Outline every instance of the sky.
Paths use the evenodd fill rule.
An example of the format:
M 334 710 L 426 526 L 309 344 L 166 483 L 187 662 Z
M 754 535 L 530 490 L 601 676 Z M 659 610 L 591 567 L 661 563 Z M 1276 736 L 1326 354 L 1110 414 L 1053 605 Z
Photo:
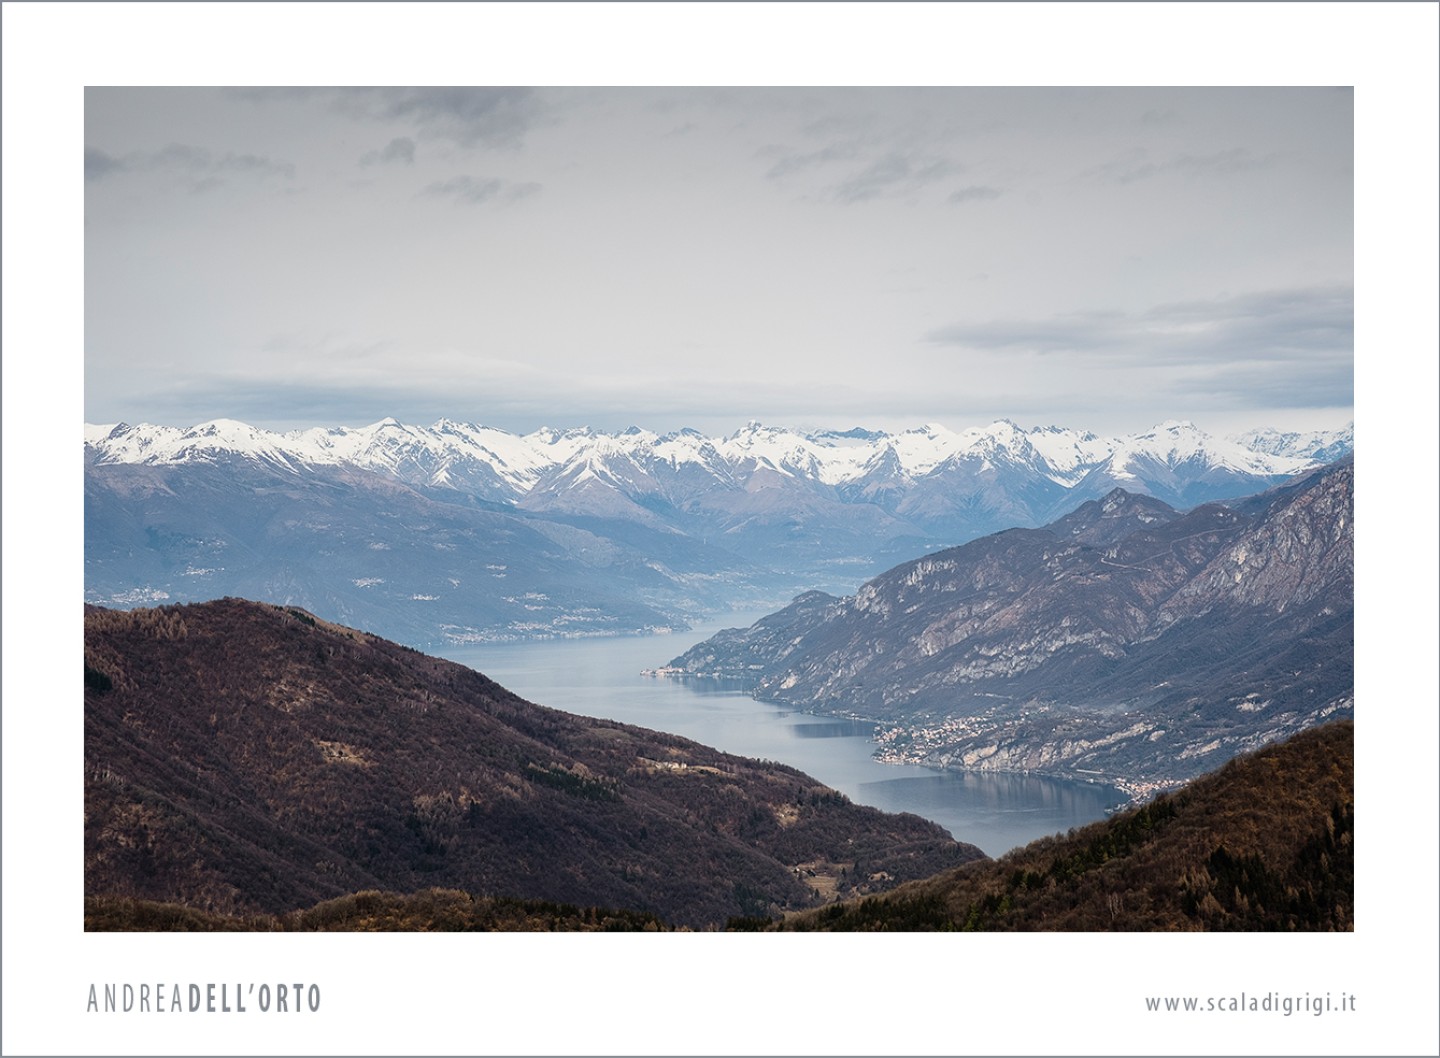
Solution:
M 798 427 L 903 429 L 934 421 L 957 429 L 1001 418 L 1120 434 L 1183 418 L 1217 434 L 1261 426 L 1338 428 L 1353 418 L 1353 91 L 1348 88 L 707 88 L 207 88 L 88 88 L 85 93 L 85 420 L 185 426 L 224 416 L 275 429 L 453 418 L 525 433 L 544 425 L 730 432 L 752 419 Z

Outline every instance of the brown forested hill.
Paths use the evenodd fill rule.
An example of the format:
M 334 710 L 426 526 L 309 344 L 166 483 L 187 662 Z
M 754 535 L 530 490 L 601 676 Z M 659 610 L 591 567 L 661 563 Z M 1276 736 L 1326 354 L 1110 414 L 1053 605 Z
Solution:
M 874 896 L 788 917 L 785 928 L 834 930 L 1353 930 L 1354 926 L 1353 870 L 1353 722 L 1339 721 L 1306 731 L 1283 743 L 1235 760 L 1176 792 L 1063 837 L 1041 839 L 998 859 L 963 867 Z
M 86 607 L 85 863 L 87 895 L 166 901 L 222 913 L 286 912 L 358 890 L 413 892 L 440 887 L 488 896 L 634 909 L 680 925 L 702 926 L 821 903 L 833 888 L 856 885 L 856 863 L 866 865 L 859 893 L 932 874 L 983 855 L 925 820 L 863 808 L 792 768 L 735 757 L 677 737 L 531 705 L 470 669 L 284 608 L 230 599 L 211 603 L 122 612 Z

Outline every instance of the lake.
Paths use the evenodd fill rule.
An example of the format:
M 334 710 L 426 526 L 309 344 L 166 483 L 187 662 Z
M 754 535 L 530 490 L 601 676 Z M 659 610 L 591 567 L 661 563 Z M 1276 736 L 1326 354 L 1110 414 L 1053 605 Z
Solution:
M 1111 787 L 1030 776 L 936 770 L 914 765 L 890 765 L 874 760 L 871 724 L 801 712 L 754 699 L 741 688 L 702 680 L 681 680 L 641 676 L 642 669 L 658 667 L 723 627 L 745 627 L 764 614 L 737 613 L 682 634 L 653 637 L 617 637 L 453 646 L 437 653 L 478 670 L 529 701 L 576 713 L 669 732 L 739 755 L 775 761 L 796 767 L 860 803 L 893 812 L 911 812 L 934 821 L 994 857 L 1037 838 L 1095 821 L 1127 798 Z

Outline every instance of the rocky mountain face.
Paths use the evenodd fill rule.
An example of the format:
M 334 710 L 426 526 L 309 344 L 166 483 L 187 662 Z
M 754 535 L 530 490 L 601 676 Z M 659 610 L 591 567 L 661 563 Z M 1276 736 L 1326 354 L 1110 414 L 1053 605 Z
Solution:
M 661 436 L 635 427 L 620 434 L 546 429 L 524 436 L 447 419 L 421 428 L 388 419 L 372 426 L 273 433 L 227 419 L 183 429 L 124 425 L 86 427 L 86 599 L 111 607 L 238 595 L 298 605 L 420 645 L 483 639 L 644 631 L 684 625 L 701 613 L 784 598 L 802 589 L 844 590 L 895 563 L 1011 526 L 1037 526 L 1118 486 L 1178 505 L 1254 493 L 1316 465 L 1300 443 L 1260 437 L 1274 452 L 1211 437 L 1187 423 L 1168 423 L 1133 438 L 1109 438 L 1053 426 L 1026 430 L 1006 421 L 957 432 L 933 425 L 896 434 L 860 430 L 802 433 L 753 423 L 725 438 L 709 438 L 689 429 Z M 1337 435 L 1329 447 L 1354 443 Z
M 287 608 L 233 600 L 123 612 L 87 607 L 85 618 L 85 886 L 87 897 L 163 901 L 226 914 L 283 913 L 356 891 L 458 889 L 484 897 L 625 908 L 696 928 L 820 904 L 843 892 L 872 892 L 983 856 L 927 820 L 860 807 L 793 768 L 734 757 L 675 736 L 568 714 L 523 701 L 477 672 Z
M 1117 489 L 1041 529 L 1013 529 L 899 565 L 845 598 L 810 592 L 748 629 L 726 631 L 670 662 L 688 675 L 747 679 L 758 697 L 805 709 L 864 717 L 887 724 L 879 752 L 886 759 L 982 769 L 1024 770 L 1109 781 L 1140 793 L 1210 770 L 1230 757 L 1335 716 L 1353 715 L 1353 462 L 1345 459 L 1286 487 L 1230 507 L 1211 502 L 1183 513 L 1154 498 Z

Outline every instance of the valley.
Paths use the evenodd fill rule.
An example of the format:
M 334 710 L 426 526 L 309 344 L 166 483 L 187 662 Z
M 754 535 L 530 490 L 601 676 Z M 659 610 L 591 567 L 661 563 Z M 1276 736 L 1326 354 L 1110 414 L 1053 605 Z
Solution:
M 781 762 L 809 775 L 857 803 L 892 813 L 913 813 L 944 827 L 951 835 L 995 856 L 1017 846 L 1098 820 L 1128 799 L 1115 787 L 1094 782 L 886 761 L 876 756 L 875 724 L 799 710 L 756 699 L 737 681 L 652 678 L 640 673 L 680 645 L 751 617 L 737 614 L 708 622 L 682 635 L 459 645 L 442 649 L 439 655 L 479 671 L 528 700 L 584 716 L 669 732 L 737 756 Z
M 187 431 L 118 426 L 87 431 L 86 598 L 135 610 L 86 606 L 87 923 L 170 922 L 198 928 L 398 928 L 438 915 L 453 928 L 748 928 L 875 894 L 1090 824 L 1128 798 L 1137 809 L 1234 759 L 1353 715 L 1353 466 L 1349 433 L 1218 441 L 1177 422 L 1122 440 L 1001 422 L 980 430 L 793 434 L 753 424 L 732 437 L 544 431 L 522 438 L 445 421 L 426 431 L 387 421 L 372 428 L 275 435 L 226 421 Z M 744 627 L 704 627 L 711 614 L 750 609 Z M 666 663 L 663 636 L 680 633 L 694 645 Z M 479 674 L 495 667 L 539 705 Z M 577 666 L 588 650 L 622 681 Z M 858 745 L 848 772 L 835 750 Z
M 676 736 L 564 713 L 522 701 L 479 673 L 286 608 L 230 600 L 125 613 L 87 608 L 85 666 L 85 921 L 87 930 L 227 931 L 808 929 L 849 930 L 1353 929 L 1353 736 L 1350 722 L 1329 723 L 1236 761 L 1180 790 L 1096 823 L 1029 843 L 994 861 L 916 816 L 879 813 L 789 767 L 725 754 Z

